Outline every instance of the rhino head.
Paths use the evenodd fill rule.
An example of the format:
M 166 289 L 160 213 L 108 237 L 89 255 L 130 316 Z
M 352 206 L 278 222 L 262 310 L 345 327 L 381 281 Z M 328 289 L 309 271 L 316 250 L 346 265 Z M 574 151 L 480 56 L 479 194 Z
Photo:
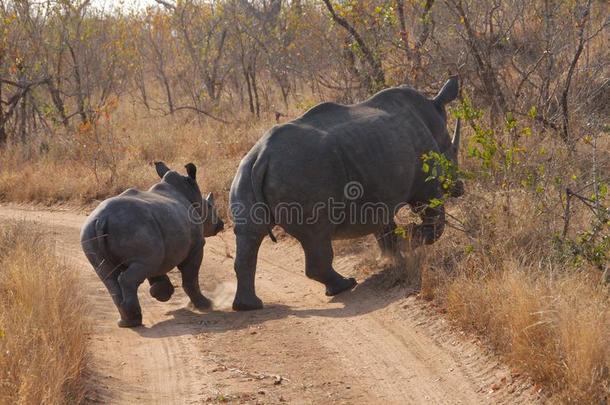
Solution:
M 178 172 L 173 171 L 163 162 L 155 162 L 155 166 L 157 173 L 162 180 L 170 185 L 186 198 L 191 203 L 189 208 L 198 217 L 197 221 L 201 221 L 203 225 L 203 229 L 204 237 L 214 236 L 219 232 L 224 229 L 224 223 L 220 218 L 217 211 L 213 194 L 211 193 L 204 199 L 202 195 L 196 179 L 197 169 L 193 163 L 189 163 L 185 165 L 187 176 L 180 175 Z
M 445 84 L 432 101 L 437 110 L 442 117 L 446 127 L 447 117 L 445 107 L 445 105 L 457 98 L 459 93 L 459 80 L 458 76 L 452 76 Z M 456 168 L 458 167 L 458 156 L 460 140 L 461 122 L 460 118 L 458 118 L 450 144 L 443 152 L 446 157 L 452 161 Z M 464 185 L 461 180 L 457 180 L 449 191 L 452 197 L 458 197 L 464 194 Z
M 215 201 L 213 193 L 210 192 L 204 201 L 203 213 L 204 223 L 204 236 L 206 237 L 215 235 L 224 229 L 224 223 L 218 215 L 217 209 L 215 205 Z

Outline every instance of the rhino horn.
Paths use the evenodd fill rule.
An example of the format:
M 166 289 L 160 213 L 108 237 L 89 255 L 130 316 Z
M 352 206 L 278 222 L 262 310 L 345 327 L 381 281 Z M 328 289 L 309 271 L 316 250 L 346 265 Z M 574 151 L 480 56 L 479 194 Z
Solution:
M 457 153 L 459 149 L 460 138 L 461 126 L 461 120 L 462 119 L 458 118 L 456 124 L 452 141 L 452 147 L 454 152 L 457 158 Z

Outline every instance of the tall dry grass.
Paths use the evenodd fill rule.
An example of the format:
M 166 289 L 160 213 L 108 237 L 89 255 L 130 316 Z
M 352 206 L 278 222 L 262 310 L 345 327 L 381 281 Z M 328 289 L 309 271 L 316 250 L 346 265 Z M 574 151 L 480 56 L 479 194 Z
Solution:
M 610 312 L 608 308 L 609 290 L 592 281 L 588 275 L 577 271 L 565 271 L 561 269 L 540 269 L 509 262 L 494 264 L 502 269 L 490 269 L 487 276 L 474 277 L 461 274 L 447 285 L 445 301 L 450 315 L 458 324 L 487 338 L 496 350 L 505 355 L 515 367 L 530 374 L 534 380 L 548 387 L 547 393 L 555 393 L 557 398 L 569 403 L 598 403 L 607 399 L 610 380 Z M 548 270 L 557 273 L 549 276 Z
M 22 223 L 0 224 L 0 314 L 0 404 L 63 404 L 83 402 L 85 394 L 84 372 L 87 361 L 87 337 L 86 306 L 74 269 L 58 258 L 43 235 Z
M 162 159 L 174 170 L 184 171 L 184 165 L 190 161 L 199 167 L 198 176 L 202 191 L 215 193 L 224 209 L 232 178 L 240 160 L 262 134 L 275 123 L 275 119 L 270 115 L 264 119 L 252 122 L 238 117 L 236 122 L 228 125 L 208 120 L 201 125 L 192 114 L 178 114 L 172 117 L 151 116 L 140 110 L 134 111 L 128 103 L 123 103 L 115 110 L 109 119 L 102 119 L 94 126 L 80 127 L 23 145 L 11 145 L 0 149 L 0 201 L 27 202 L 50 204 L 67 202 L 90 204 L 116 194 L 130 187 L 147 188 L 158 180 L 151 162 Z
M 450 228 L 437 244 L 426 248 L 426 258 L 422 276 L 422 298 L 435 300 L 447 310 L 448 316 L 460 327 L 481 336 L 519 372 L 528 374 L 554 402 L 579 404 L 608 402 L 610 394 L 610 288 L 600 280 L 601 273 L 593 266 L 567 260 L 551 236 L 553 227 L 551 213 L 543 213 L 531 208 L 537 206 L 534 198 L 527 194 L 514 198 L 511 212 L 475 185 L 461 201 L 454 201 L 451 213 L 464 220 L 465 232 Z M 484 197 L 494 203 L 485 204 Z

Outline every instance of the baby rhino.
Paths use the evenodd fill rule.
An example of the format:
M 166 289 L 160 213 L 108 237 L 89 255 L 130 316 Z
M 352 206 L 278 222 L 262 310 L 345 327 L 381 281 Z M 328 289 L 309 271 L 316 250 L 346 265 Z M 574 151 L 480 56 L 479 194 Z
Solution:
M 148 278 L 151 295 L 160 301 L 168 301 L 175 290 L 166 274 L 176 266 L 181 272 L 183 288 L 194 306 L 199 309 L 209 308 L 211 303 L 200 291 L 198 276 L 203 254 L 204 237 L 213 236 L 223 229 L 224 224 L 217 215 L 212 194 L 203 199 L 196 180 L 196 166 L 190 162 L 186 167 L 188 177 L 171 170 L 162 162 L 156 162 L 156 171 L 162 180 L 147 191 L 130 189 L 115 197 L 105 200 L 90 215 L 83 226 L 81 233 L 81 244 L 86 256 L 107 288 L 120 314 L 119 327 L 134 327 L 142 324 L 142 316 L 137 294 L 138 287 Z

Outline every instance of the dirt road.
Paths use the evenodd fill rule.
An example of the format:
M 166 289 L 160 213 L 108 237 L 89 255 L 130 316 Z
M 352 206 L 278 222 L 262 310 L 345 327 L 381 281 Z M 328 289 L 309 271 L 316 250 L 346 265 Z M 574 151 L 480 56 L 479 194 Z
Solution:
M 215 309 L 202 314 L 186 309 L 188 299 L 179 287 L 169 303 L 160 303 L 149 297 L 146 283 L 140 291 L 145 327 L 123 330 L 116 326 L 117 313 L 108 294 L 79 249 L 79 229 L 86 215 L 70 211 L 48 211 L 0 205 L 0 220 L 23 219 L 36 222 L 51 233 L 61 254 L 78 266 L 90 304 L 94 327 L 91 340 L 93 390 L 89 396 L 90 402 L 127 404 L 252 403 L 470 404 L 483 403 L 535 403 L 532 391 L 523 380 L 513 380 L 510 371 L 473 341 L 452 330 L 428 303 L 412 295 L 402 286 L 389 288 L 378 281 L 384 277 L 383 272 L 363 280 L 353 292 L 330 299 L 324 296 L 323 287 L 304 276 L 303 256 L 299 246 L 289 239 L 274 245 L 266 240 L 260 252 L 257 291 L 267 306 L 263 310 L 245 313 L 232 312 L 230 308 L 235 288 L 232 261 L 234 245 L 231 231 L 207 240 L 200 279 L 204 292 L 214 301 Z M 360 258 L 352 254 L 336 258 L 337 271 L 358 276 L 353 269 Z M 173 285 L 180 286 L 179 276 L 172 272 Z

